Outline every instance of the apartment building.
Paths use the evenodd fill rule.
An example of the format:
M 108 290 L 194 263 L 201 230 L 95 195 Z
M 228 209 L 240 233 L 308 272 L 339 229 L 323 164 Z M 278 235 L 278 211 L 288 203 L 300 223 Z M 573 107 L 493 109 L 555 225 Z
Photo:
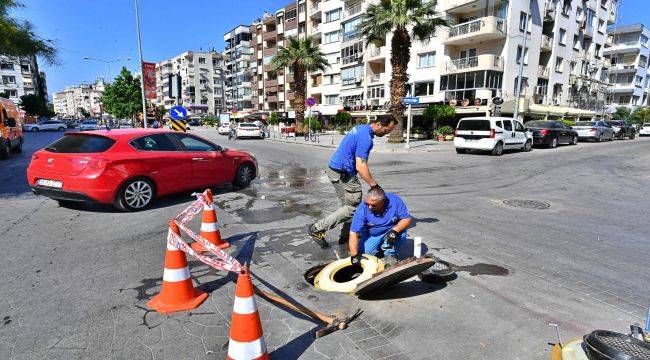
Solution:
M 157 98 L 155 102 L 158 106 L 164 106 L 167 110 L 176 105 L 181 105 L 188 109 L 191 115 L 203 116 L 208 115 L 214 115 L 227 111 L 224 88 L 225 83 L 224 64 L 224 56 L 220 53 L 213 51 L 204 52 L 200 51 L 187 51 L 170 59 L 162 61 L 156 64 L 156 70 Z
M 47 100 L 47 90 L 44 72 L 39 71 L 36 57 L 32 56 L 26 57 L 14 57 L 0 56 L 0 93 L 5 93 L 14 103 L 18 104 L 21 96 L 31 94 L 38 94 Z
M 648 97 L 650 74 L 647 70 L 650 51 L 648 42 L 650 35 L 650 30 L 642 24 L 634 24 L 617 27 L 612 27 L 608 31 L 611 46 L 605 48 L 605 58 L 611 61 L 611 67 L 609 73 L 609 80 L 612 85 L 608 94 L 608 102 L 612 110 L 617 107 L 624 106 L 631 109 L 648 105 Z
M 76 86 L 69 86 L 64 91 L 55 93 L 53 95 L 54 112 L 60 117 L 83 118 L 83 111 L 87 112 L 93 117 L 100 117 L 103 112 L 103 105 L 101 101 L 101 97 L 105 89 L 106 83 L 100 78 L 93 84 L 83 84 Z
M 239 25 L 224 35 L 225 47 L 224 53 L 225 73 L 225 88 L 224 86 L 226 108 L 232 112 L 243 111 L 249 112 L 255 109 L 253 103 L 254 94 L 253 93 L 254 86 L 253 85 L 257 75 L 257 63 L 254 57 L 253 30 L 251 26 L 247 25 Z M 255 90 L 259 87 L 255 85 Z

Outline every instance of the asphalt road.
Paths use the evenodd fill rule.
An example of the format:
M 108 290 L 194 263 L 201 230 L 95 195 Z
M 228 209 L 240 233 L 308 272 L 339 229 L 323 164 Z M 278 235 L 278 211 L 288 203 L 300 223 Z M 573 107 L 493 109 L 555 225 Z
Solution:
M 548 359 L 555 332 L 547 323 L 558 323 L 564 338 L 578 337 L 597 328 L 626 332 L 630 323 L 643 321 L 650 296 L 647 260 L 650 256 L 646 224 L 650 200 L 650 139 L 630 140 L 511 153 L 499 157 L 455 154 L 451 146 L 411 153 L 372 153 L 370 165 L 383 188 L 402 195 L 418 223 L 409 236 L 422 236 L 429 252 L 458 265 L 458 278 L 445 284 L 424 284 L 415 278 L 379 295 L 363 299 L 317 291 L 306 285 L 301 276 L 310 267 L 346 254 L 344 247 L 324 252 L 304 236 L 304 226 L 337 207 L 333 190 L 322 172 L 333 149 L 255 140 L 229 141 L 212 130 L 192 130 L 223 145 L 253 152 L 261 164 L 261 175 L 251 188 L 236 192 L 223 188 L 216 195 L 223 235 L 231 241 L 233 254 L 250 263 L 263 284 L 324 312 L 362 308 L 365 315 L 350 329 L 315 341 L 308 332 L 315 324 L 260 301 L 265 337 L 274 359 Z M 0 196 L 5 210 L 0 214 L 0 231 L 6 259 L 0 263 L 0 358 L 209 358 L 223 358 L 232 298 L 231 280 L 192 261 L 193 278 L 211 293 L 209 301 L 194 312 L 166 317 L 145 310 L 146 300 L 159 291 L 167 221 L 191 201 L 189 194 L 165 197 L 151 210 L 129 215 L 101 206 L 61 207 L 54 201 L 29 194 L 23 173 L 31 152 L 58 137 L 58 133 L 27 134 L 26 152 L 0 164 Z M 506 205 L 503 200 L 533 200 L 514 204 L 544 207 L 539 209 Z M 413 250 L 407 245 L 402 251 L 404 257 Z

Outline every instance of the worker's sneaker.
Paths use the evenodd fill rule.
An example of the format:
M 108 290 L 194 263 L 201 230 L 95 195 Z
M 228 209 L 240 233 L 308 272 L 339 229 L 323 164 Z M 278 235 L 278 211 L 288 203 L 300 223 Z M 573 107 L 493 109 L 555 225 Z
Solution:
M 384 261 L 385 267 L 387 269 L 394 267 L 398 262 L 397 258 L 393 255 L 387 255 L 384 257 Z
M 325 231 L 319 230 L 317 230 L 313 224 L 309 226 L 308 227 L 308 233 L 311 238 L 322 248 L 320 249 L 325 249 L 329 248 L 329 245 L 326 239 Z

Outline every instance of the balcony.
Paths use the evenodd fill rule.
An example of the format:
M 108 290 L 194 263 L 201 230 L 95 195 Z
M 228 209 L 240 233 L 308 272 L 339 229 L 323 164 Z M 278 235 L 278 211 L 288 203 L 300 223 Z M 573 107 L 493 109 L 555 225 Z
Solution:
M 477 42 L 494 40 L 506 38 L 505 25 L 505 21 L 493 16 L 488 16 L 453 26 L 449 28 L 446 37 L 443 41 L 446 45 L 460 45 L 471 44 Z
M 345 7 L 344 11 L 343 12 L 343 19 L 345 19 L 353 17 L 360 13 L 362 10 L 363 2 L 359 2 Z
M 608 71 L 611 73 L 634 73 L 636 72 L 638 67 L 637 67 L 636 63 L 620 63 L 613 65 L 611 69 Z
M 321 30 L 319 25 L 314 25 L 316 26 L 312 26 L 310 30 L 310 35 L 315 37 L 317 41 L 320 41 L 322 34 Z
M 322 12 L 319 7 L 319 3 L 317 3 L 313 5 L 310 10 L 310 18 L 314 20 L 317 20 L 322 18 Z
M 443 10 L 447 13 L 452 14 L 462 14 L 474 11 L 476 11 L 479 6 L 485 6 L 485 2 L 482 0 L 447 0 Z
M 271 40 L 269 39 L 275 40 L 277 37 L 277 31 L 275 30 L 271 31 L 267 31 L 263 33 L 262 38 L 264 41 Z
M 538 74 L 537 72 L 538 77 L 543 78 L 549 78 L 549 76 L 550 72 L 548 67 L 540 65 L 538 68 Z
M 446 63 L 446 73 L 452 73 L 468 71 L 487 70 L 503 71 L 504 67 L 503 58 L 499 56 L 491 54 L 485 54 L 472 57 L 452 60 Z
M 544 4 L 544 21 L 553 21 L 555 20 L 557 4 L 551 1 L 546 1 Z
M 541 50 L 544 51 L 552 51 L 553 45 L 553 38 L 547 35 L 542 34 L 541 45 Z
M 637 40 L 632 40 L 630 41 L 620 42 L 612 44 L 612 46 L 604 49 L 604 54 L 610 54 L 614 53 L 618 54 L 633 53 L 640 51 L 640 42 Z
M 275 78 L 267 78 L 264 83 L 265 86 L 270 87 L 274 87 L 278 85 L 278 81 L 277 77 Z
M 380 84 L 384 84 L 385 82 L 385 73 L 379 73 L 375 74 L 369 74 L 366 78 L 368 84 L 373 84 L 371 85 Z
M 386 56 L 386 47 L 384 46 L 378 48 L 373 45 L 367 49 L 366 54 L 366 60 L 369 61 L 377 61 L 379 60 L 383 62 L 385 60 Z
M 613 9 L 608 15 L 608 17 L 607 19 L 608 25 L 614 24 L 616 21 L 616 13 Z

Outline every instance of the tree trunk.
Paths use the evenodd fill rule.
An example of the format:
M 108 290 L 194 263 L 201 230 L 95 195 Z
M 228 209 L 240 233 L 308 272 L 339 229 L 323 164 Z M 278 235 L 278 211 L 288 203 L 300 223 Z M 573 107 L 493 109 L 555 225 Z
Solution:
M 304 121 L 304 117 L 306 94 L 306 80 L 305 78 L 306 74 L 304 66 L 297 64 L 293 64 L 294 80 L 294 108 L 296 115 L 296 131 L 301 131 L 303 127 Z
M 406 93 L 406 86 L 408 83 L 408 77 L 407 70 L 410 59 L 410 53 L 411 41 L 407 30 L 403 27 L 399 27 L 394 31 L 391 43 L 391 56 L 392 74 L 390 86 L 390 114 L 397 120 L 397 124 L 394 129 L 390 134 L 388 140 L 390 142 L 404 142 L 403 133 L 404 107 L 402 100 Z

